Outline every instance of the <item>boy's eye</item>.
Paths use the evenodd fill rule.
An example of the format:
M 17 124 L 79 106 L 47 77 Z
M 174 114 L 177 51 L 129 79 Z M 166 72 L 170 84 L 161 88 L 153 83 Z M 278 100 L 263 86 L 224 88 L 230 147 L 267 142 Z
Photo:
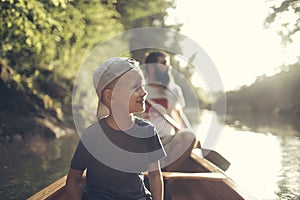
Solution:
M 135 88 L 135 91 L 138 91 L 141 87 L 137 85 Z
M 140 85 L 136 84 L 132 86 L 133 91 L 134 90 L 138 90 L 139 86 Z
M 142 88 L 144 88 L 144 85 L 137 85 L 139 84 L 135 85 L 133 89 L 136 91 L 137 91 Z

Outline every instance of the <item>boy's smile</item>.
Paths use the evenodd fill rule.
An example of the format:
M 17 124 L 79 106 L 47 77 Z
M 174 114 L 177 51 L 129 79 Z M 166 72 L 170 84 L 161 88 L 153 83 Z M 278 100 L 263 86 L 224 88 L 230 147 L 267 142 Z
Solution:
M 111 109 L 116 109 L 119 111 L 123 110 L 123 113 L 126 109 L 127 110 L 127 114 L 142 112 L 145 110 L 145 102 L 147 94 L 144 87 L 144 79 L 141 71 L 137 69 L 132 69 L 126 73 L 120 78 L 115 86 L 113 93 L 113 98 L 114 104 L 111 104 L 116 107 Z

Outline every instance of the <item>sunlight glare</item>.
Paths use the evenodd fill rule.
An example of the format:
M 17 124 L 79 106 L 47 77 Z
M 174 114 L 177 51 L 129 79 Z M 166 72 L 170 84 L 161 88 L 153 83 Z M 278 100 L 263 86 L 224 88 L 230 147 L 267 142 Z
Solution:
M 187 67 L 188 63 L 186 60 L 187 59 L 185 59 L 180 55 L 175 55 L 175 57 L 174 57 L 176 61 L 180 62 L 179 63 L 179 67 L 182 68 L 182 69 Z
M 192 75 L 191 80 L 191 82 L 193 86 L 197 88 L 201 88 L 207 90 L 208 90 L 206 83 L 205 83 L 200 75 L 196 72 Z
M 233 162 L 226 172 L 229 176 L 250 194 L 254 194 L 259 199 L 275 199 L 276 195 L 274 191 L 278 190 L 277 180 L 277 176 L 282 167 L 280 164 L 283 156 L 280 150 L 280 141 L 277 140 L 277 137 L 270 134 L 263 134 L 245 130 L 241 131 L 227 125 L 225 125 L 220 136 L 213 147 L 209 148 L 218 152 L 222 152 L 223 156 L 230 161 L 239 161 L 237 162 Z M 211 121 L 213 117 L 213 113 L 204 110 L 201 118 L 201 122 L 196 129 L 198 134 L 197 137 L 201 142 L 204 148 L 208 148 L 203 142 L 208 138 L 208 132 Z
M 269 11 L 268 4 L 260 0 L 246 1 L 231 0 L 227 1 L 219 1 L 216 5 L 216 1 L 178 0 L 176 9 L 171 11 L 173 20 L 184 24 L 181 29 L 181 33 L 189 37 L 200 45 L 211 58 L 215 64 L 218 70 L 224 84 L 225 90 L 232 90 L 243 85 L 247 85 L 251 84 L 255 81 L 256 77 L 264 74 L 269 75 L 275 74 L 275 69 L 282 65 L 284 57 L 280 43 L 280 38 L 276 33 L 269 30 L 264 30 L 263 26 L 263 22 Z

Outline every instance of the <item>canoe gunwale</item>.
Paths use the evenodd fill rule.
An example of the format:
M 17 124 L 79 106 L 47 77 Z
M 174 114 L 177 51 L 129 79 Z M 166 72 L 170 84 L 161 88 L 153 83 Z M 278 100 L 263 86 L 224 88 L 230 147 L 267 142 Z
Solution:
M 67 177 L 65 174 L 65 176 L 59 179 L 45 188 L 36 193 L 32 196 L 27 199 L 28 200 L 42 200 L 55 199 L 55 197 L 59 196 L 65 192 L 65 186 Z
M 224 187 L 231 191 L 230 193 L 234 194 L 235 198 L 240 200 L 245 199 L 255 199 L 249 196 L 251 196 L 240 188 L 223 170 L 219 168 L 208 160 L 200 156 L 199 151 L 201 151 L 200 149 L 194 148 L 189 158 L 205 169 L 206 169 L 206 172 L 200 172 L 202 173 L 194 172 L 180 172 L 182 171 L 174 172 L 162 172 L 165 181 L 189 181 L 187 180 L 195 181 L 200 181 L 204 182 L 207 181 L 213 183 L 225 184 Z M 39 200 L 43 199 L 47 200 L 60 199 L 64 199 L 65 191 L 65 185 L 67 177 L 68 176 L 64 176 L 50 185 L 28 198 L 28 200 Z M 84 177 L 82 183 L 84 183 L 85 179 Z

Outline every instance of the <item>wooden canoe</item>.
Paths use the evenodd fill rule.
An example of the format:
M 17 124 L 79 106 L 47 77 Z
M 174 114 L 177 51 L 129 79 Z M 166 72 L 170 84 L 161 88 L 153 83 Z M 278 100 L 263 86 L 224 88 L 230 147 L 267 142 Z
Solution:
M 175 172 L 163 172 L 163 176 L 165 181 L 165 191 L 166 195 L 165 199 L 180 200 L 232 200 L 253 199 L 238 186 L 231 178 L 227 176 L 225 172 L 206 159 L 200 156 L 200 149 L 195 148 L 188 159 Z M 64 199 L 65 193 L 65 188 L 66 176 L 38 192 L 29 198 L 29 200 L 60 200 Z M 84 185 L 84 177 L 81 185 Z M 147 178 L 147 173 L 145 177 Z

